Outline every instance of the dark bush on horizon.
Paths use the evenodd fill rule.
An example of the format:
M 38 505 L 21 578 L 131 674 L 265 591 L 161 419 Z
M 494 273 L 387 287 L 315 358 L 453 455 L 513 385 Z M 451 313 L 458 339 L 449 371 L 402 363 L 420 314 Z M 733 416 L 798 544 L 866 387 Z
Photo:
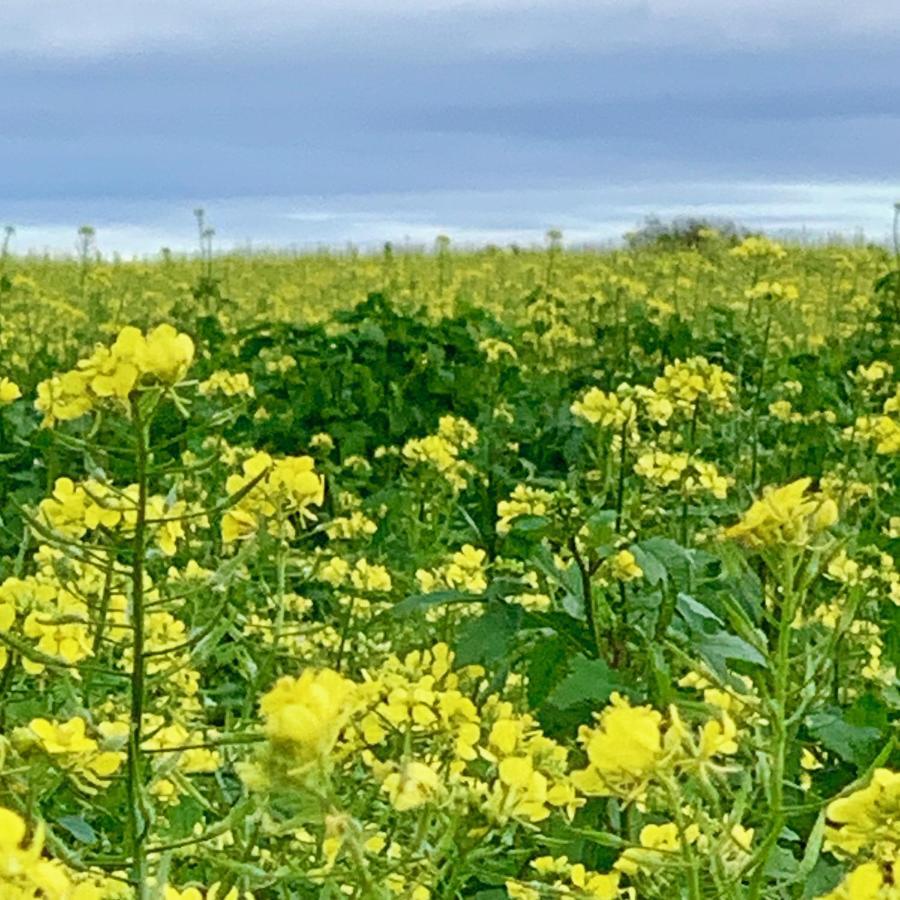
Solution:
M 729 219 L 698 217 L 677 217 L 669 221 L 664 221 L 654 215 L 646 218 L 643 225 L 637 229 L 625 234 L 624 239 L 630 249 L 653 247 L 669 247 L 673 248 L 698 247 L 702 243 L 704 230 L 713 229 L 724 239 L 730 243 L 735 244 L 754 232 Z

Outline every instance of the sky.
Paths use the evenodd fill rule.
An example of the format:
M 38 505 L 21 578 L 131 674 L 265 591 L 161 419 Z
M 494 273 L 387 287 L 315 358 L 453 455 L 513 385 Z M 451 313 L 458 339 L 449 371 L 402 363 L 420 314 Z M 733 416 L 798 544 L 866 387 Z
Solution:
M 836 233 L 886 240 L 900 185 L 900 3 L 891 0 L 780 0 L 361 0 L 1 0 L 0 22 L 0 223 L 15 226 L 15 251 L 71 252 L 79 224 L 93 224 L 101 252 L 147 256 L 163 246 L 189 252 L 195 244 L 194 207 L 205 207 L 219 247 L 377 246 L 385 240 L 429 243 L 442 232 L 459 244 L 539 242 L 548 228 L 560 228 L 569 243 L 612 241 L 650 215 L 728 216 L 748 225 L 815 238 Z

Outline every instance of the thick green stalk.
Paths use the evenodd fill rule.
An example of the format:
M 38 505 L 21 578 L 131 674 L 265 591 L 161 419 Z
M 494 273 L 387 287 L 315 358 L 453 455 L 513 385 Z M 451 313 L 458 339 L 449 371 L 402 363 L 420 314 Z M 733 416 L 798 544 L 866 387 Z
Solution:
M 142 420 L 138 402 L 133 399 L 131 406 L 136 438 L 136 461 L 138 493 L 131 571 L 132 588 L 131 607 L 133 650 L 131 685 L 130 725 L 127 760 L 128 831 L 131 861 L 131 874 L 137 900 L 146 900 L 147 894 L 146 887 L 147 875 L 145 845 L 148 829 L 143 790 L 143 763 L 141 751 L 145 691 L 144 628 L 144 562 L 146 543 L 147 467 L 149 428 Z
M 779 580 L 782 592 L 781 614 L 779 619 L 772 685 L 773 689 L 770 707 L 770 715 L 774 741 L 769 777 L 770 824 L 765 837 L 756 854 L 755 865 L 748 895 L 749 900 L 756 900 L 761 896 L 765 868 L 785 824 L 784 786 L 786 757 L 788 745 L 788 724 L 791 719 L 788 709 L 790 681 L 790 645 L 798 598 L 795 588 L 795 560 L 789 558 L 779 568 L 781 576 Z

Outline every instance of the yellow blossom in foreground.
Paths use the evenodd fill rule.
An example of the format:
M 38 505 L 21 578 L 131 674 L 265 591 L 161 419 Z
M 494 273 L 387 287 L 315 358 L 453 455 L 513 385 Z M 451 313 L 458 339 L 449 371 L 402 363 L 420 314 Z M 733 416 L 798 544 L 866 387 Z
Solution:
M 764 489 L 762 498 L 754 502 L 737 524 L 725 531 L 727 537 L 739 540 L 756 549 L 779 544 L 806 546 L 813 537 L 831 527 L 838 520 L 838 510 L 835 501 L 821 494 L 809 491 L 811 478 L 803 478 L 782 487 Z
M 193 360 L 195 348 L 192 338 L 163 323 L 144 335 L 139 329 L 129 326 L 124 327 L 110 347 L 100 347 L 89 357 L 79 360 L 74 369 L 41 382 L 38 387 L 37 409 L 45 414 L 43 426 L 52 426 L 56 422 L 80 417 L 105 400 L 125 401 L 135 389 L 143 385 L 161 384 L 170 387 L 183 378 Z
M 0 405 L 7 405 L 11 403 L 22 396 L 19 386 L 6 377 L 0 378 Z
M 665 755 L 663 745 L 662 714 L 648 706 L 632 707 L 627 699 L 614 692 L 610 706 L 595 716 L 598 724 L 594 727 L 582 726 L 579 732 L 579 740 L 588 755 L 588 767 L 572 773 L 572 781 L 576 788 L 586 795 L 610 796 L 615 795 L 627 797 L 641 790 L 648 780 L 655 774 Z
M 293 536 L 293 529 L 286 520 L 287 515 L 297 514 L 301 519 L 316 519 L 310 507 L 321 505 L 324 499 L 324 478 L 315 471 L 315 463 L 312 457 L 304 456 L 275 459 L 265 452 L 257 452 L 243 463 L 241 474 L 233 474 L 226 480 L 226 490 L 229 495 L 238 497 L 237 502 L 224 515 L 222 521 L 222 537 L 225 544 L 252 537 L 264 522 L 278 517 L 285 536 Z
M 298 678 L 282 677 L 269 692 L 261 698 L 260 708 L 265 720 L 265 732 L 274 743 L 284 745 L 301 765 L 312 764 L 323 760 L 334 746 L 339 733 L 354 709 L 358 686 L 331 669 L 307 669 Z
M 64 723 L 55 723 L 42 718 L 33 719 L 29 726 L 31 730 L 38 738 L 44 750 L 51 754 L 86 753 L 97 749 L 97 742 L 86 736 L 86 721 L 80 717 L 74 717 Z
M 36 828 L 29 842 L 26 837 L 27 830 L 25 821 L 14 811 L 0 807 L 0 896 L 5 900 L 107 900 L 122 896 L 120 891 L 112 891 L 100 886 L 102 880 L 81 877 L 77 883 L 74 874 L 60 862 L 46 858 L 43 854 L 44 830 L 41 825 Z
M 900 895 L 900 860 L 895 860 L 883 866 L 875 862 L 867 862 L 853 869 L 835 889 L 827 894 L 819 896 L 819 900 L 896 900 Z
M 826 847 L 848 856 L 855 856 L 863 852 L 884 860 L 892 860 L 900 857 L 900 773 L 883 768 L 874 771 L 869 785 L 846 796 L 833 801 L 827 809 Z

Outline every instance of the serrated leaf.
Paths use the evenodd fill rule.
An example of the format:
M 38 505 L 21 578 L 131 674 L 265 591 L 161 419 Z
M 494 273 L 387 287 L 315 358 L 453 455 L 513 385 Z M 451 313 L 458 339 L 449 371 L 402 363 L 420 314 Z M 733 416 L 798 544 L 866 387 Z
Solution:
M 845 761 L 862 768 L 870 761 L 875 754 L 881 741 L 881 728 L 859 725 L 848 722 L 841 710 L 834 708 L 807 716 L 806 724 L 812 736 L 826 748 Z
M 613 671 L 603 659 L 590 659 L 579 654 L 571 661 L 566 675 L 549 694 L 545 702 L 550 705 L 563 710 L 586 704 L 597 706 L 605 704 L 612 692 L 623 687 Z
M 521 606 L 499 602 L 495 602 L 488 605 L 483 615 L 468 620 L 461 628 L 455 649 L 458 665 L 480 664 L 489 667 L 506 656 L 517 632 L 524 612 Z

